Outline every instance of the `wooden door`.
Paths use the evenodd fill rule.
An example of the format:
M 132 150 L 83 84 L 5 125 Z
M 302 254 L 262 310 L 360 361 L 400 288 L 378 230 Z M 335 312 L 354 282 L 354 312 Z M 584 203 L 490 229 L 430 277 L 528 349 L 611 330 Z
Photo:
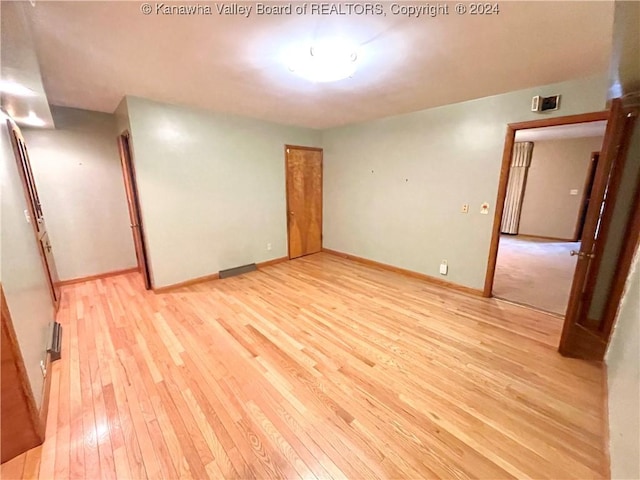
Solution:
M 132 159 L 129 134 L 126 132 L 118 138 L 121 162 L 130 219 L 130 225 L 132 232 L 137 260 L 138 268 L 143 277 L 144 283 L 147 290 L 151 289 L 151 281 L 144 239 L 144 234 L 134 167 Z
M 322 248 L 322 162 L 323 154 L 322 149 L 293 146 L 286 146 L 286 180 L 287 202 L 288 232 L 289 258 L 292 259 L 311 254 L 320 252 Z
M 1 360 L 0 383 L 0 416 L 2 420 L 0 451 L 2 463 L 42 443 L 44 439 L 44 426 L 40 419 L 33 392 L 31 388 L 24 363 L 2 287 L 0 284 Z
M 580 251 L 572 251 L 578 258 L 561 338 L 559 350 L 564 355 L 596 360 L 602 360 L 607 340 L 602 334 L 598 325 L 590 325 L 586 319 L 594 291 L 593 286 L 598 273 L 600 261 L 610 222 L 630 134 L 632 130 L 635 117 L 627 115 L 619 98 L 612 102 L 611 110 L 603 142 L 603 146 L 597 167 L 583 228 Z
M 47 230 L 42 208 L 29 158 L 26 145 L 20 131 L 9 119 L 7 122 L 17 163 L 18 171 L 22 181 L 27 203 L 27 212 L 34 231 L 35 236 L 38 243 L 41 257 L 54 307 L 58 308 L 61 296 L 59 278 Z

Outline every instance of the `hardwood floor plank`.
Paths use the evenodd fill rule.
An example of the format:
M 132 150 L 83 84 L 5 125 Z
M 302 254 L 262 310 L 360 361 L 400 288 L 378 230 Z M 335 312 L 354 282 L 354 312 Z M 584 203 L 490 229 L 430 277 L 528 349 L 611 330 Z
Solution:
M 134 478 L 144 479 L 148 478 L 143 464 L 142 455 L 130 411 L 127 405 L 127 395 L 124 387 L 130 383 L 120 359 L 117 357 L 109 364 L 116 402 L 120 429 L 123 441 L 123 447 L 118 447 L 125 449 L 127 455 L 128 469 Z
M 81 391 L 82 387 L 80 367 L 80 358 L 78 325 L 80 320 L 78 313 L 82 314 L 82 300 L 76 297 L 75 292 L 72 297 L 73 301 L 70 305 L 71 312 L 69 320 L 69 334 L 70 340 L 69 345 L 70 355 L 69 364 L 70 368 L 69 379 L 70 390 L 69 395 L 69 417 L 70 439 L 69 459 L 65 462 L 61 461 L 61 469 L 64 462 L 68 465 L 69 477 L 74 480 L 86 478 L 85 469 L 83 417 L 82 398 Z M 69 298 L 65 295 L 64 299 Z M 75 309 L 75 317 L 73 312 Z
M 0 477 L 4 480 L 14 480 L 23 478 L 24 469 L 27 453 L 27 451 L 17 456 L 10 460 L 3 463 L 0 467 Z
M 90 372 L 91 376 L 91 387 L 94 410 L 96 441 L 99 454 L 101 475 L 103 479 L 108 480 L 115 479 L 116 472 L 114 463 L 112 443 L 104 395 L 103 385 L 111 382 L 108 367 L 100 365 L 100 360 L 104 358 L 98 348 L 96 339 L 101 337 L 95 327 L 105 323 L 105 315 L 101 302 L 91 306 L 94 315 L 86 324 L 88 339 L 87 337 Z M 96 287 L 100 286 L 101 282 L 96 282 Z
M 113 453 L 114 457 L 114 464 L 116 472 L 116 478 L 121 479 L 130 480 L 128 479 L 134 480 L 135 478 L 132 474 L 129 468 L 129 462 L 127 456 L 124 444 L 115 449 Z
M 183 479 L 256 478 L 344 479 L 349 478 L 558 478 L 569 479 L 602 478 L 608 476 L 602 444 L 602 370 L 599 365 L 560 357 L 555 350 L 562 325 L 558 318 L 495 300 L 476 297 L 324 253 L 274 265 L 239 276 L 193 285 L 161 294 L 145 291 L 138 273 L 65 286 L 58 319 L 64 327 L 62 359 L 54 364 L 47 437 L 42 447 L 2 465 L 2 474 L 46 478 L 179 478 Z
M 144 382 L 150 377 L 150 372 L 143 369 L 147 365 L 141 358 L 140 352 L 133 352 L 135 362 L 139 366 L 139 370 L 134 363 L 132 369 L 132 373 L 138 381 L 132 382 L 141 407 L 153 448 L 160 467 L 160 477 L 169 479 L 178 478 L 177 470 L 169 454 L 165 436 L 159 424 L 156 410 L 153 406 L 153 400 L 157 401 L 158 397 L 154 382 Z
M 38 446 L 30 450 L 25 453 L 25 459 L 22 477 L 28 480 L 37 480 L 39 476 L 42 454 L 42 446 Z
M 139 390 L 136 384 L 141 380 L 133 365 L 134 359 L 122 353 L 119 355 L 130 382 L 124 386 L 124 391 L 126 396 L 133 427 L 139 447 L 146 474 L 150 479 L 163 478 L 168 477 L 161 477 L 162 466 L 159 460 L 146 422 L 151 420 L 144 412 L 148 412 L 144 395 L 139 395 Z
M 205 464 L 199 455 L 196 447 L 188 429 L 185 425 L 183 418 L 179 412 L 179 408 L 174 402 L 163 380 L 157 386 L 157 390 L 163 405 L 166 410 L 172 426 L 180 443 L 181 448 L 188 464 L 191 475 L 195 478 L 207 478 Z M 214 459 L 209 458 L 208 464 Z
M 55 442 L 54 479 L 64 479 L 70 477 L 70 457 L 71 435 L 70 407 L 71 389 L 70 385 L 71 363 L 71 352 L 72 348 L 70 320 L 71 316 L 70 305 L 75 299 L 72 291 L 64 291 L 57 319 L 63 328 L 61 358 L 59 362 L 55 362 L 53 366 L 54 371 L 58 370 L 60 374 L 59 391 L 57 397 L 57 417 L 51 429 L 47 426 L 45 442 Z M 53 477 L 41 477 L 45 480 Z
M 89 347 L 91 336 L 87 332 L 87 326 L 86 326 L 89 317 L 78 319 L 78 336 L 84 340 L 78 343 L 79 355 L 79 364 L 81 388 L 80 387 L 81 399 L 81 410 L 83 430 L 83 439 L 82 443 L 84 456 L 84 472 L 85 477 L 96 479 L 101 478 L 100 456 L 99 454 L 97 425 L 95 416 L 93 391 L 92 386 L 92 370 L 94 369 L 96 360 L 94 352 L 89 353 Z M 82 297 L 85 305 L 84 312 L 91 316 L 91 308 L 87 303 L 86 297 Z
M 55 478 L 55 472 L 56 447 L 57 441 L 56 428 L 58 419 L 60 392 L 60 363 L 52 363 L 48 374 L 52 375 L 49 399 L 49 407 L 45 431 L 45 441 L 41 447 L 41 455 L 39 472 L 32 478 Z

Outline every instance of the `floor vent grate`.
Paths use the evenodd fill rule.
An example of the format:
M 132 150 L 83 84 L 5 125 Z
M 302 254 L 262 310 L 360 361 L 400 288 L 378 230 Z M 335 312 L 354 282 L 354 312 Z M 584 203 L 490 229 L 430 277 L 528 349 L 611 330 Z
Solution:
M 257 267 L 255 263 L 219 271 L 219 278 L 222 279 L 243 274 L 246 273 L 257 270 Z
M 51 334 L 50 336 L 51 340 L 51 344 L 47 351 L 50 354 L 52 362 L 61 359 L 62 333 L 62 327 L 60 323 L 56 321 L 51 324 Z

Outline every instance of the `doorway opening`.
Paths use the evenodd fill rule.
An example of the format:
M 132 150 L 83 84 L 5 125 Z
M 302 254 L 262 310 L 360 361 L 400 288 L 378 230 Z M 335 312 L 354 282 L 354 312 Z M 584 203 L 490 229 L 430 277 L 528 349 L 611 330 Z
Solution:
M 322 173 L 323 149 L 317 148 L 285 145 L 285 156 L 287 215 L 288 247 L 289 260 L 304 256 L 320 252 L 322 248 Z
M 621 251 L 625 252 L 631 248 L 629 242 L 634 238 L 626 235 L 626 231 L 634 231 L 626 204 L 640 188 L 637 180 L 628 185 L 620 199 L 618 197 L 624 170 L 635 169 L 636 163 L 627 161 L 630 141 L 639 107 L 627 99 L 612 99 L 608 111 L 539 120 L 508 125 L 501 169 L 490 250 L 483 294 L 487 297 L 492 297 L 504 219 L 507 224 L 517 218 L 510 212 L 506 213 L 511 200 L 522 201 L 523 193 L 518 191 L 509 200 L 508 195 L 510 177 L 515 176 L 522 179 L 522 169 L 527 162 L 517 162 L 516 133 L 521 130 L 606 121 L 606 127 L 591 186 L 584 218 L 579 217 L 575 232 L 581 230 L 578 249 L 568 251 L 576 260 L 558 348 L 562 355 L 602 361 L 611 329 L 606 326 L 615 318 L 609 315 L 592 316 L 593 306 L 602 301 L 608 307 L 603 310 L 608 312 L 618 305 L 620 300 L 619 289 L 599 286 L 612 265 L 619 264 L 622 272 L 628 267 L 629 260 L 626 254 L 613 253 L 603 262 L 604 254 L 617 238 L 625 238 Z M 610 237 L 609 230 L 615 215 L 623 209 L 626 216 L 622 224 L 617 226 Z M 635 175 L 627 174 L 624 178 L 636 179 Z M 621 203 L 617 213 L 615 204 L 619 199 Z M 520 169 L 520 173 L 511 171 L 514 167 Z M 608 243 L 609 236 L 613 242 Z
M 499 246 L 492 295 L 498 298 L 521 304 L 558 315 L 565 315 L 577 257 L 571 253 L 580 251 L 580 242 L 595 176 L 595 172 L 607 122 L 600 121 L 556 126 L 521 129 L 515 132 L 513 156 L 510 169 L 500 231 Z
M 130 142 L 130 134 L 126 131 L 118 137 L 118 142 L 126 194 L 130 220 L 130 225 L 134 242 L 138 270 L 142 275 L 146 290 L 152 289 L 152 285 L 148 261 L 139 198 L 134 165 Z

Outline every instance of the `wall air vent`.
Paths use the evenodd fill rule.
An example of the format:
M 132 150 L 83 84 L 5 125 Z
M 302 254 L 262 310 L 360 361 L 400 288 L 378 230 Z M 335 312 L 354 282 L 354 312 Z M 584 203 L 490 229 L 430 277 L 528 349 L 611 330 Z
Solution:
M 560 95 L 554 95 L 549 97 L 535 96 L 532 98 L 531 111 L 536 112 L 554 111 L 559 109 L 560 103 Z

